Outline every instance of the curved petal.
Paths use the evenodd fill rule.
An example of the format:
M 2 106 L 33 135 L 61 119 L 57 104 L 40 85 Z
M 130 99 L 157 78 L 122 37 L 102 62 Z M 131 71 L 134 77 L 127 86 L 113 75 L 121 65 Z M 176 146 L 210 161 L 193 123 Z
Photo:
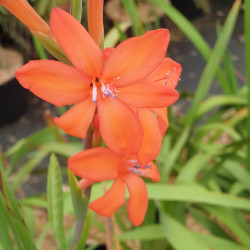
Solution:
M 113 151 L 130 155 L 138 152 L 142 142 L 143 134 L 142 130 L 142 126 L 137 116 L 125 105 L 116 99 L 112 99 L 107 97 L 108 98 L 99 98 L 97 102 L 97 106 L 100 125 L 100 129 L 101 135 L 104 141 L 109 148 Z
M 125 184 L 120 178 L 116 178 L 113 184 L 109 190 L 107 191 L 105 195 L 97 199 L 90 204 L 89 208 L 91 209 L 102 216 L 111 217 L 117 209 L 125 203 L 125 199 L 126 189 Z
M 162 108 L 158 109 L 151 109 L 157 116 L 158 126 L 163 136 L 166 132 L 169 126 L 169 124 L 167 114 L 167 108 Z
M 139 177 L 133 174 L 122 174 L 121 177 L 125 182 L 128 188 L 128 189 L 130 196 L 128 203 L 128 207 L 127 208 L 129 217 L 132 223 L 136 226 L 137 226 L 141 225 L 144 219 L 146 212 L 148 204 L 148 196 L 146 186 L 143 180 Z
M 19 69 L 16 73 L 16 78 L 24 88 L 28 89 L 36 95 L 46 101 L 58 106 L 68 105 L 82 101 L 88 97 L 90 88 L 90 84 L 91 78 L 87 75 L 72 67 L 64 64 L 60 62 L 51 60 L 34 60 L 36 61 L 31 61 Z
M 118 86 L 124 86 L 143 79 L 157 67 L 162 61 L 165 56 L 166 51 L 170 38 L 169 31 L 166 29 L 157 29 L 159 30 L 149 31 L 141 36 L 128 39 L 118 45 L 108 60 L 104 67 L 102 76 L 108 83 L 113 82 L 116 78 L 115 85 Z
M 143 135 L 144 133 L 142 144 L 140 149 L 137 155 L 137 158 L 141 166 L 143 167 L 147 165 L 147 163 L 153 160 L 157 157 L 160 152 L 161 148 L 162 135 L 160 130 L 159 129 L 157 120 L 154 115 L 150 110 L 146 109 L 139 109 L 138 115 L 140 120 L 143 127 Z
M 180 64 L 174 61 L 170 58 L 165 58 L 161 64 L 148 76 L 147 75 L 147 80 L 150 80 L 165 84 L 167 84 L 167 85 L 175 88 L 177 85 L 180 79 L 181 71 L 182 73 L 182 68 Z
M 58 8 L 54 8 L 51 14 L 50 25 L 51 23 L 51 30 L 57 41 L 60 46 L 71 61 L 75 67 L 93 77 L 98 77 L 102 69 L 102 51 L 94 41 L 90 35 L 80 23 L 68 13 Z
M 103 147 L 97 147 L 99 148 L 94 148 L 83 151 L 69 158 L 68 163 L 69 168 L 74 174 L 78 176 L 95 182 L 112 179 L 114 179 L 118 176 L 119 159 L 118 155 L 110 150 Z
M 142 81 L 131 85 L 120 88 L 119 89 L 118 96 L 119 100 L 123 101 L 125 103 L 136 107 L 145 108 L 160 108 L 168 106 L 172 104 L 179 98 L 179 94 L 178 93 L 174 88 L 166 86 L 161 84 L 157 84 L 153 82 L 146 81 Z
M 101 42 L 104 38 L 103 17 L 103 0 L 89 0 L 88 3 L 88 23 L 89 33 L 98 46 L 102 45 L 101 44 Z
M 55 123 L 68 134 L 74 136 L 78 137 L 85 138 L 86 136 L 87 131 L 94 118 L 94 116 L 96 108 L 96 103 L 92 102 L 91 96 L 84 101 L 78 104 L 76 104 L 71 108 L 62 116 L 59 118 L 55 117 Z

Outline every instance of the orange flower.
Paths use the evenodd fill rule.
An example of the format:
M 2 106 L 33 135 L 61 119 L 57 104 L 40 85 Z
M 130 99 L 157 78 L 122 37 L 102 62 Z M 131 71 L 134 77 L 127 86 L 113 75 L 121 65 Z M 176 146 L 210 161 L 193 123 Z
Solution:
M 178 99 L 178 92 L 168 85 L 157 84 L 153 81 L 145 79 L 149 74 L 158 67 L 164 58 L 170 37 L 168 30 L 162 29 L 151 31 L 140 37 L 128 39 L 116 47 L 112 54 L 107 60 L 105 55 L 80 23 L 69 14 L 57 8 L 52 11 L 50 24 L 52 33 L 60 46 L 71 61 L 74 67 L 69 66 L 57 61 L 45 60 L 31 61 L 16 72 L 16 76 L 22 86 L 28 89 L 41 98 L 58 106 L 76 104 L 61 117 L 55 119 L 56 124 L 68 134 L 84 138 L 88 128 L 92 122 L 97 108 L 99 119 L 101 136 L 108 147 L 114 151 L 129 154 L 135 154 L 140 148 L 143 137 L 142 125 L 132 107 L 137 108 L 162 108 L 170 105 Z
M 149 162 L 156 158 L 160 152 L 162 139 L 169 125 L 168 122 L 167 112 L 167 108 L 166 107 L 162 108 L 150 108 L 152 109 L 144 108 L 140 108 L 135 111 L 138 115 L 138 117 L 142 125 L 143 129 L 143 140 L 140 149 L 136 155 L 139 162 L 141 166 L 145 166 Z M 164 58 L 161 64 L 150 74 L 146 78 L 147 81 L 151 81 L 157 84 L 162 84 L 174 88 L 177 86 L 180 76 L 182 70 L 181 65 L 169 58 Z M 115 49 L 109 48 L 104 50 L 105 60 L 106 62 Z M 98 136 L 99 131 L 97 129 L 99 123 L 95 123 L 95 131 Z
M 156 108 L 146 109 L 138 108 L 138 116 L 142 125 L 144 135 L 141 147 L 137 155 L 137 158 L 141 165 L 143 166 L 157 157 L 160 152 L 162 139 L 169 125 L 168 121 L 167 112 L 167 108 L 166 107 L 162 108 Z M 180 76 L 182 70 L 181 65 L 169 58 L 165 58 L 163 61 L 146 79 L 150 81 L 155 81 L 156 84 L 162 84 L 174 88 L 177 86 Z
M 0 4 L 4 7 L 14 15 L 23 23 L 29 28 L 31 32 L 38 32 L 50 37 L 52 37 L 49 26 L 47 24 L 37 13 L 29 4 L 26 0 L 0 0 Z
M 145 168 L 141 168 L 136 159 L 132 157 L 127 157 L 116 153 L 104 147 L 99 147 L 83 151 L 72 157 L 68 161 L 69 169 L 75 174 L 83 179 L 80 181 L 79 186 L 83 189 L 95 182 L 114 179 L 114 183 L 105 195 L 92 202 L 89 207 L 95 212 L 104 216 L 109 217 L 121 206 L 125 203 L 125 199 L 126 185 L 130 196 L 127 207 L 129 218 L 136 227 L 142 223 L 146 213 L 148 202 L 148 198 L 146 186 L 143 180 L 139 176 L 150 178 L 155 182 L 159 181 L 160 178 L 159 173 L 155 165 L 151 161 Z

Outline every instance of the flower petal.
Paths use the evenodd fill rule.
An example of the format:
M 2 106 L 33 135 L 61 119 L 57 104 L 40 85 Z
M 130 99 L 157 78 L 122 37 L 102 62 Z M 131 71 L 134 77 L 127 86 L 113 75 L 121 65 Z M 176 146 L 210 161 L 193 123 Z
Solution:
M 51 23 L 51 30 L 57 41 L 60 46 L 76 68 L 88 74 L 93 77 L 98 77 L 102 69 L 102 51 L 94 41 L 90 35 L 80 23 L 68 13 L 58 8 L 54 8 L 51 14 L 50 25 Z
M 143 79 L 157 67 L 162 61 L 165 56 L 166 51 L 170 38 L 169 31 L 166 29 L 157 29 L 159 30 L 149 31 L 141 36 L 128 39 L 118 45 L 108 60 L 104 67 L 102 77 L 109 83 L 116 79 L 115 84 L 117 86 L 124 86 Z M 119 77 L 119 79 L 115 78 Z
M 163 137 L 166 132 L 169 126 L 168 118 L 167 113 L 167 108 L 161 108 L 159 109 L 151 109 L 157 116 L 158 125 Z
M 38 14 L 31 6 L 26 0 L 0 0 L 0 4 L 8 10 L 14 15 L 32 31 L 30 32 L 38 32 L 43 34 L 49 37 L 52 37 L 49 26 L 48 25 Z
M 165 58 L 161 64 L 148 76 L 147 75 L 147 80 L 157 81 L 157 82 L 165 84 L 167 83 L 167 85 L 175 88 L 177 85 L 180 79 L 181 71 L 182 73 L 182 68 L 180 64 L 174 61 L 170 58 Z
M 46 101 L 58 106 L 68 105 L 82 101 L 88 97 L 90 88 L 90 77 L 82 72 L 74 68 L 57 61 L 49 60 L 37 60 L 35 61 L 31 61 L 19 69 L 16 73 L 16 78 L 24 88 L 28 89 L 36 95 Z
M 138 152 L 142 142 L 143 134 L 142 130 L 142 126 L 139 120 L 135 114 L 125 105 L 116 99 L 106 98 L 98 98 L 97 105 L 98 113 L 100 125 L 100 129 L 101 135 L 104 141 L 109 148 L 113 151 L 130 155 Z
M 157 157 L 160 152 L 161 148 L 162 135 L 160 129 L 159 129 L 157 120 L 152 112 L 148 109 L 139 109 L 138 115 L 143 127 L 143 135 L 144 133 L 142 144 L 140 149 L 137 155 L 137 158 L 141 166 L 143 167 L 147 165 L 147 163 L 153 160 Z
M 105 48 L 103 51 L 103 59 L 104 63 L 106 63 L 108 59 L 115 50 L 115 48 L 113 48 L 107 47 L 109 48 Z
M 109 190 L 107 191 L 105 195 L 92 202 L 89 207 L 91 209 L 102 216 L 111 217 L 117 209 L 125 203 L 125 199 L 126 189 L 125 184 L 120 178 L 116 178 L 113 184 Z
M 179 98 L 179 94 L 178 93 L 174 88 L 166 86 L 161 84 L 157 84 L 153 82 L 145 81 L 130 85 L 118 89 L 118 99 L 125 103 L 136 107 L 145 108 L 160 108 L 168 106 L 172 104 Z
M 71 108 L 62 116 L 59 118 L 55 117 L 55 123 L 68 134 L 74 136 L 85 138 L 88 129 L 93 120 L 96 108 L 96 103 L 92 102 L 91 96 L 84 101 L 80 103 L 76 104 Z
M 97 147 L 99 148 L 94 148 L 83 151 L 69 158 L 68 165 L 71 171 L 76 175 L 82 178 L 86 178 L 87 179 L 96 182 L 105 180 L 114 179 L 118 176 L 119 159 L 118 155 L 110 150 L 103 147 Z
M 89 0 L 88 3 L 88 21 L 89 33 L 98 46 L 102 45 L 101 44 L 101 42 L 104 38 L 103 19 L 103 0 Z
M 128 207 L 127 208 L 129 217 L 132 223 L 136 226 L 137 226 L 141 225 L 144 219 L 146 212 L 148 204 L 148 196 L 146 186 L 143 180 L 139 177 L 133 174 L 122 174 L 121 177 L 125 182 L 128 188 L 128 189 L 130 196 L 128 203 Z

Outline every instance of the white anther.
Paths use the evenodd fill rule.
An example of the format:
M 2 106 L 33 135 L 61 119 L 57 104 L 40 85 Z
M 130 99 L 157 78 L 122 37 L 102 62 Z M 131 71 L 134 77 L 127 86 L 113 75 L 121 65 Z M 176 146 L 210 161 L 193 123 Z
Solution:
M 95 84 L 96 83 L 93 83 L 92 92 L 92 101 L 95 102 L 97 101 L 97 88 Z

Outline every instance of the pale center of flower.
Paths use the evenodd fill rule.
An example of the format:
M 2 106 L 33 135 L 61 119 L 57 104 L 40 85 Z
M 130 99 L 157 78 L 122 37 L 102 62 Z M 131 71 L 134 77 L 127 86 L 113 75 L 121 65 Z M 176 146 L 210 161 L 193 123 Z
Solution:
M 165 79 L 165 86 L 169 80 L 173 82 L 174 86 L 178 83 L 177 82 L 181 80 L 177 74 L 176 76 L 176 69 L 174 66 L 174 72 L 171 73 L 169 69 L 169 71 L 165 73 L 164 77 L 161 78 L 156 80 L 156 81 L 160 81 Z M 170 78 L 175 78 L 175 80 L 173 79 Z
M 117 93 L 119 92 L 113 84 L 115 80 L 119 79 L 119 77 L 116 77 L 111 83 L 107 83 L 103 80 L 97 78 L 92 80 L 91 87 L 92 85 L 92 101 L 95 102 L 97 101 L 98 93 L 100 93 L 103 98 L 108 97 L 109 97 L 112 99 L 117 98 Z

